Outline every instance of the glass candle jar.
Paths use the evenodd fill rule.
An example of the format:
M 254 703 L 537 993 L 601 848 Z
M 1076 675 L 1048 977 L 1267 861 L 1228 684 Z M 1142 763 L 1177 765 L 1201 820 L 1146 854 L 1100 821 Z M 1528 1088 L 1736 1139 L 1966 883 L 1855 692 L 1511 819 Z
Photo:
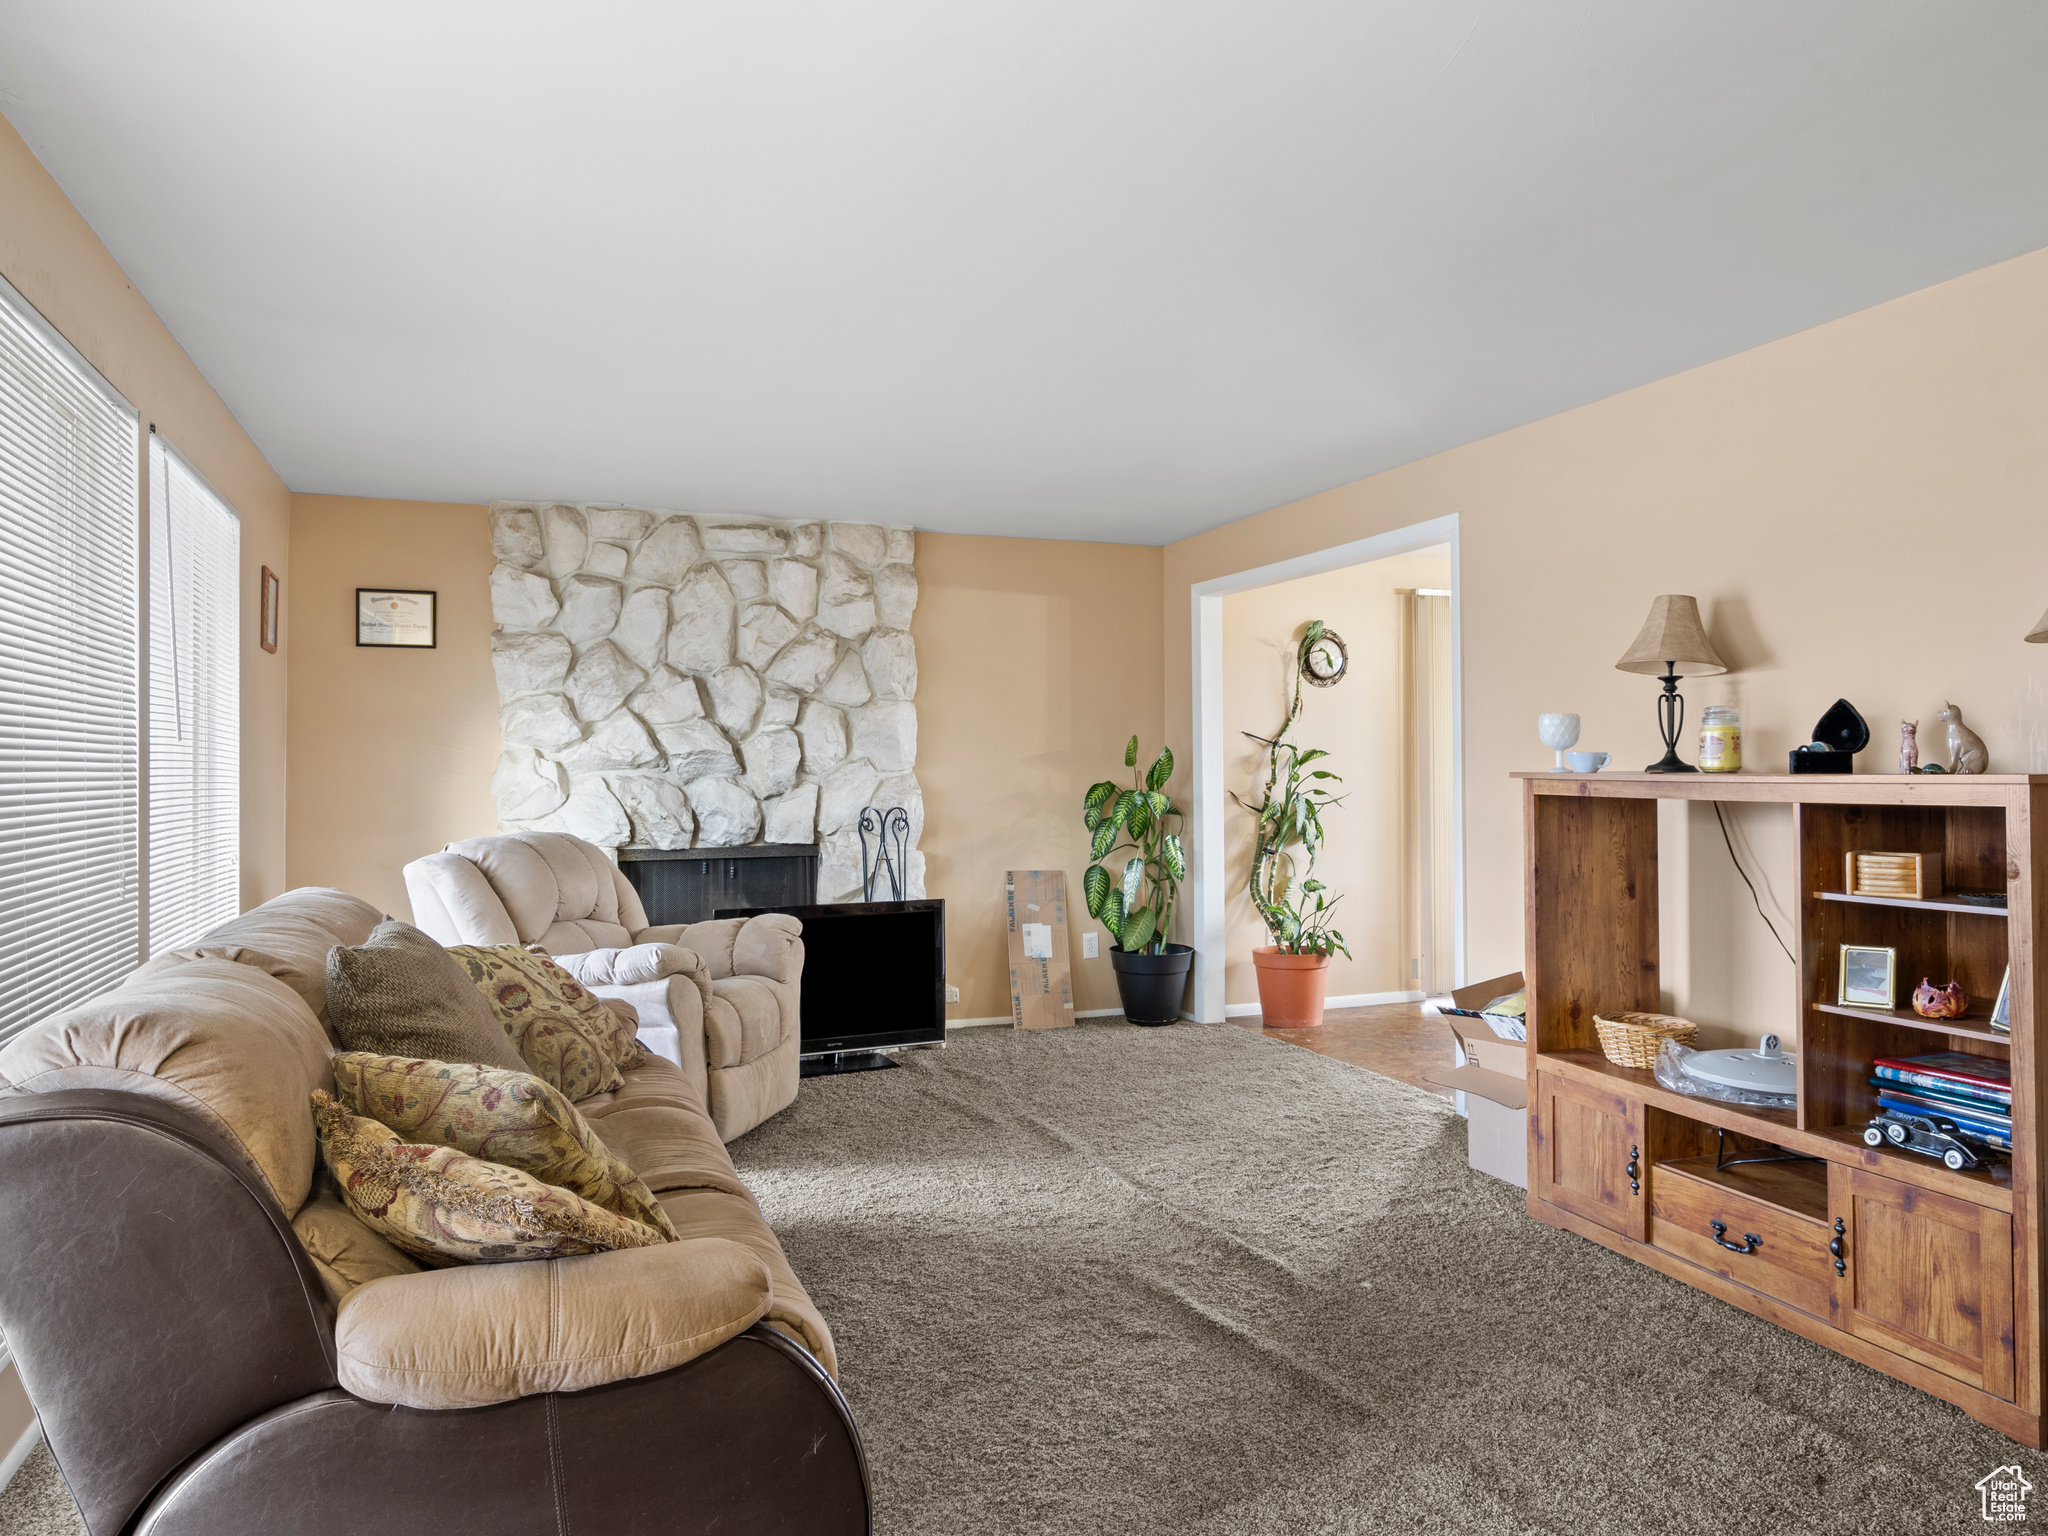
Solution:
M 1699 768 L 1705 772 L 1733 773 L 1740 769 L 1742 760 L 1742 731 L 1739 713 L 1733 706 L 1707 706 L 1702 717 Z

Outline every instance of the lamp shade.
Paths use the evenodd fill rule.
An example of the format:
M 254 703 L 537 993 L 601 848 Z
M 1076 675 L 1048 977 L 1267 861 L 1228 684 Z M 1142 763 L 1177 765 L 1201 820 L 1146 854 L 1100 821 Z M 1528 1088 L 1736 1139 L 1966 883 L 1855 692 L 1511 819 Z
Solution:
M 2025 637 L 2027 642 L 2036 643 L 2048 643 L 2048 612 L 2044 612 L 2041 618 Z
M 1680 676 L 1716 675 L 1729 671 L 1707 638 L 1695 598 L 1687 595 L 1662 595 L 1654 598 L 1647 621 L 1627 653 L 1616 664 L 1617 670 L 1655 676 L 1662 675 L 1670 662 Z

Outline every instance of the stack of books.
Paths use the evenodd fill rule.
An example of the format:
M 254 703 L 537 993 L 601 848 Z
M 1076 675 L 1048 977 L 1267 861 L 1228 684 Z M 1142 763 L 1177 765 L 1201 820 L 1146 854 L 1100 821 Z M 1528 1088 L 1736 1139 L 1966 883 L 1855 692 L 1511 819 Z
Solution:
M 1919 1056 L 1876 1059 L 1871 1080 L 1881 1107 L 1897 1113 L 1936 1117 L 1953 1122 L 1969 1139 L 2009 1151 L 2012 1145 L 2012 1093 L 2009 1062 L 1957 1052 L 1943 1052 Z

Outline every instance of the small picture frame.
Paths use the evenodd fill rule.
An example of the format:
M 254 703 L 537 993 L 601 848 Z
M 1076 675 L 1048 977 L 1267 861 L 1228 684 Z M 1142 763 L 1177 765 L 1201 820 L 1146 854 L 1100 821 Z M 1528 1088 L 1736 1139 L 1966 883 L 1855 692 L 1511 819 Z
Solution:
M 1990 1022 L 1993 1032 L 2010 1033 L 2010 995 L 2011 973 L 2009 965 L 2005 971 L 1992 1013 Z
M 357 625 L 357 647 L 436 648 L 436 591 L 374 588 L 357 588 L 356 593 Z
M 259 645 L 264 652 L 275 654 L 278 642 L 280 583 L 276 574 L 266 566 L 261 568 L 260 589 Z
M 1838 1002 L 1843 1005 L 1889 1010 L 1897 1007 L 1896 972 L 1896 950 L 1892 948 L 1843 944 L 1840 948 L 1841 954 Z

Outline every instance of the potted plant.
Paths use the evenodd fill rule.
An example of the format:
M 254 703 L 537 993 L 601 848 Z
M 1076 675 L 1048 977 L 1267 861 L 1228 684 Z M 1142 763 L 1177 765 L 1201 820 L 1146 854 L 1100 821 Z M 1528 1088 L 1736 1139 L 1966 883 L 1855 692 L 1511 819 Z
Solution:
M 1166 941 L 1178 885 L 1186 871 L 1184 848 L 1176 825 L 1184 818 L 1162 790 L 1175 766 L 1171 750 L 1165 747 L 1140 778 L 1137 772 L 1139 737 L 1130 737 L 1124 763 L 1135 775 L 1130 790 L 1106 780 L 1091 786 L 1084 798 L 1083 821 L 1092 836 L 1091 861 L 1082 881 L 1087 911 L 1106 928 L 1114 942 L 1110 956 L 1125 1017 L 1137 1025 L 1164 1025 L 1177 1021 L 1193 947 Z M 1103 861 L 1124 847 L 1134 851 L 1114 878 Z
M 1267 748 L 1268 767 L 1262 803 L 1255 806 L 1232 794 L 1258 820 L 1248 892 L 1274 942 L 1253 951 L 1264 1026 L 1276 1029 L 1320 1026 L 1332 952 L 1351 957 L 1342 935 L 1331 926 L 1338 901 L 1314 875 L 1315 861 L 1325 837 L 1320 815 L 1343 799 L 1326 786 L 1342 782 L 1338 774 L 1308 765 L 1328 756 L 1325 750 L 1300 747 L 1284 740 L 1302 709 L 1301 676 L 1308 652 L 1325 633 L 1324 623 L 1311 622 L 1297 652 L 1293 701 L 1284 724 L 1273 739 L 1243 733 Z

